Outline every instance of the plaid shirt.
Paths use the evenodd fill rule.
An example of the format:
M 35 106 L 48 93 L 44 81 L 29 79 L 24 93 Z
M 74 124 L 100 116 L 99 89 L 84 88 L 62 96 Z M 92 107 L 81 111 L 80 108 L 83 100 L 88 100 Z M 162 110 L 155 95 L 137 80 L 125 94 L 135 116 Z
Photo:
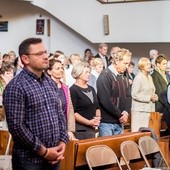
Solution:
M 16 155 L 24 159 L 36 163 L 41 164 L 46 160 L 44 160 L 36 154 L 42 145 L 46 146 L 47 148 L 57 146 L 60 141 L 67 142 L 67 138 L 66 125 L 65 117 L 62 111 L 61 105 L 61 101 L 59 99 L 58 89 L 55 83 L 49 77 L 44 74 L 39 79 L 35 74 L 31 73 L 28 69 L 24 68 L 22 72 L 13 79 L 6 87 L 3 94 L 3 104 L 4 104 L 7 121 L 10 133 L 11 133 L 14 141 L 13 155 Z

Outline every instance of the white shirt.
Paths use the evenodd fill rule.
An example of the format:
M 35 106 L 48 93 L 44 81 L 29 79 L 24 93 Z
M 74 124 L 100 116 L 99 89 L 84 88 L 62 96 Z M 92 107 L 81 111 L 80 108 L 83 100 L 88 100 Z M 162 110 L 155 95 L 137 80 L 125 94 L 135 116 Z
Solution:
M 73 78 L 71 74 L 73 67 L 71 64 L 68 69 L 65 70 L 66 78 L 66 84 L 69 88 L 75 83 L 75 79 Z

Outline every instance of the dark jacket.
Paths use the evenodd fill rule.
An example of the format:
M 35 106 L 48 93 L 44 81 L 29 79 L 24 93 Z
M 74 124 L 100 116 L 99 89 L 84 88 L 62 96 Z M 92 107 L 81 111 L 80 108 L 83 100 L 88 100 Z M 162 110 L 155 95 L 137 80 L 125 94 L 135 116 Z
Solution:
M 152 76 L 155 87 L 156 88 L 156 92 L 154 92 L 158 95 L 159 99 L 155 104 L 156 108 L 155 111 L 162 113 L 163 113 L 163 117 L 168 126 L 170 126 L 170 113 L 169 115 L 170 110 L 170 106 L 168 102 L 167 95 L 167 90 L 168 86 L 167 83 L 160 73 L 156 70 L 154 70 L 154 71 L 151 76 Z M 169 82 L 168 78 L 167 79 Z
M 111 72 L 109 68 L 103 70 L 99 77 L 97 81 L 97 93 L 100 107 L 102 116 L 101 122 L 106 123 L 116 123 L 120 124 L 119 119 L 121 116 L 122 111 L 125 111 L 130 112 L 131 106 L 131 99 L 130 88 L 128 80 L 124 75 L 118 76 Z

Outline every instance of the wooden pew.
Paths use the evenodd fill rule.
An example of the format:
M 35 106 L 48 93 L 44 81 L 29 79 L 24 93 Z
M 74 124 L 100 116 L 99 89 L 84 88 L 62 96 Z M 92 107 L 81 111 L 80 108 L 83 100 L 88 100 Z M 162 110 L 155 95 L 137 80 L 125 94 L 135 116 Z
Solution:
M 163 154 L 164 154 L 165 158 L 167 161 L 170 167 L 170 136 L 162 136 L 164 137 L 160 137 L 158 140 L 158 143 L 160 147 Z
M 151 112 L 150 120 L 149 125 L 150 128 L 154 129 L 155 132 L 158 137 L 158 143 L 169 165 L 170 165 L 170 137 L 169 135 L 167 135 L 165 130 L 169 128 L 168 127 L 163 119 L 162 120 L 163 115 L 162 113 L 156 112 Z
M 65 154 L 65 158 L 61 163 L 61 170 L 73 170 L 77 168 L 75 167 L 80 167 L 87 164 L 85 157 L 85 155 L 87 148 L 91 146 L 96 145 L 104 144 L 110 147 L 114 150 L 116 154 L 119 158 L 121 157 L 120 148 L 120 144 L 124 141 L 128 140 L 132 140 L 136 142 L 138 142 L 138 139 L 143 136 L 151 136 L 151 133 L 149 132 L 135 132 L 131 133 L 127 133 L 118 135 L 103 137 L 96 138 L 90 139 L 81 140 L 77 141 L 69 141 L 67 144 Z
M 8 141 L 9 135 L 8 131 L 4 131 L 0 130 L 0 155 L 4 155 L 5 153 Z M 13 142 L 11 141 L 9 153 L 11 154 L 12 152 Z

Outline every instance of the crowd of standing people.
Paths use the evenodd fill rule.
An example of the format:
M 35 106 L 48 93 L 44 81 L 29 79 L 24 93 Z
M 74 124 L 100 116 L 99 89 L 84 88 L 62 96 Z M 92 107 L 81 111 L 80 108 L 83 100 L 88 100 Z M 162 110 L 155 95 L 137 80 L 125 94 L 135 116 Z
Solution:
M 117 47 L 112 47 L 108 58 L 108 45 L 104 43 L 99 44 L 98 53 L 95 57 L 90 49 L 86 49 L 83 58 L 78 54 L 71 54 L 68 59 L 62 51 L 57 51 L 53 54 L 48 53 L 44 44 L 40 38 L 28 38 L 19 45 L 19 57 L 16 57 L 15 53 L 3 55 L 1 64 L 0 75 L 0 88 L 1 106 L 3 105 L 5 111 L 5 115 L 1 115 L 0 118 L 3 121 L 7 120 L 8 128 L 13 138 L 14 143 L 12 155 L 12 160 L 13 170 L 23 169 L 24 170 L 43 170 L 47 169 L 54 170 L 59 170 L 60 164 L 60 160 L 64 159 L 64 151 L 68 140 L 78 140 L 92 138 L 100 136 L 108 136 L 123 133 L 125 124 L 131 116 L 131 132 L 138 131 L 140 127 L 149 127 L 150 113 L 155 111 L 163 113 L 163 117 L 170 130 L 170 115 L 169 117 L 170 107 L 168 100 L 167 93 L 169 81 L 166 71 L 168 59 L 164 54 L 158 54 L 157 50 L 150 50 L 150 58 L 144 57 L 140 58 L 137 64 L 139 70 L 135 75 L 133 71 L 135 65 L 132 61 L 132 54 L 128 49 Z

